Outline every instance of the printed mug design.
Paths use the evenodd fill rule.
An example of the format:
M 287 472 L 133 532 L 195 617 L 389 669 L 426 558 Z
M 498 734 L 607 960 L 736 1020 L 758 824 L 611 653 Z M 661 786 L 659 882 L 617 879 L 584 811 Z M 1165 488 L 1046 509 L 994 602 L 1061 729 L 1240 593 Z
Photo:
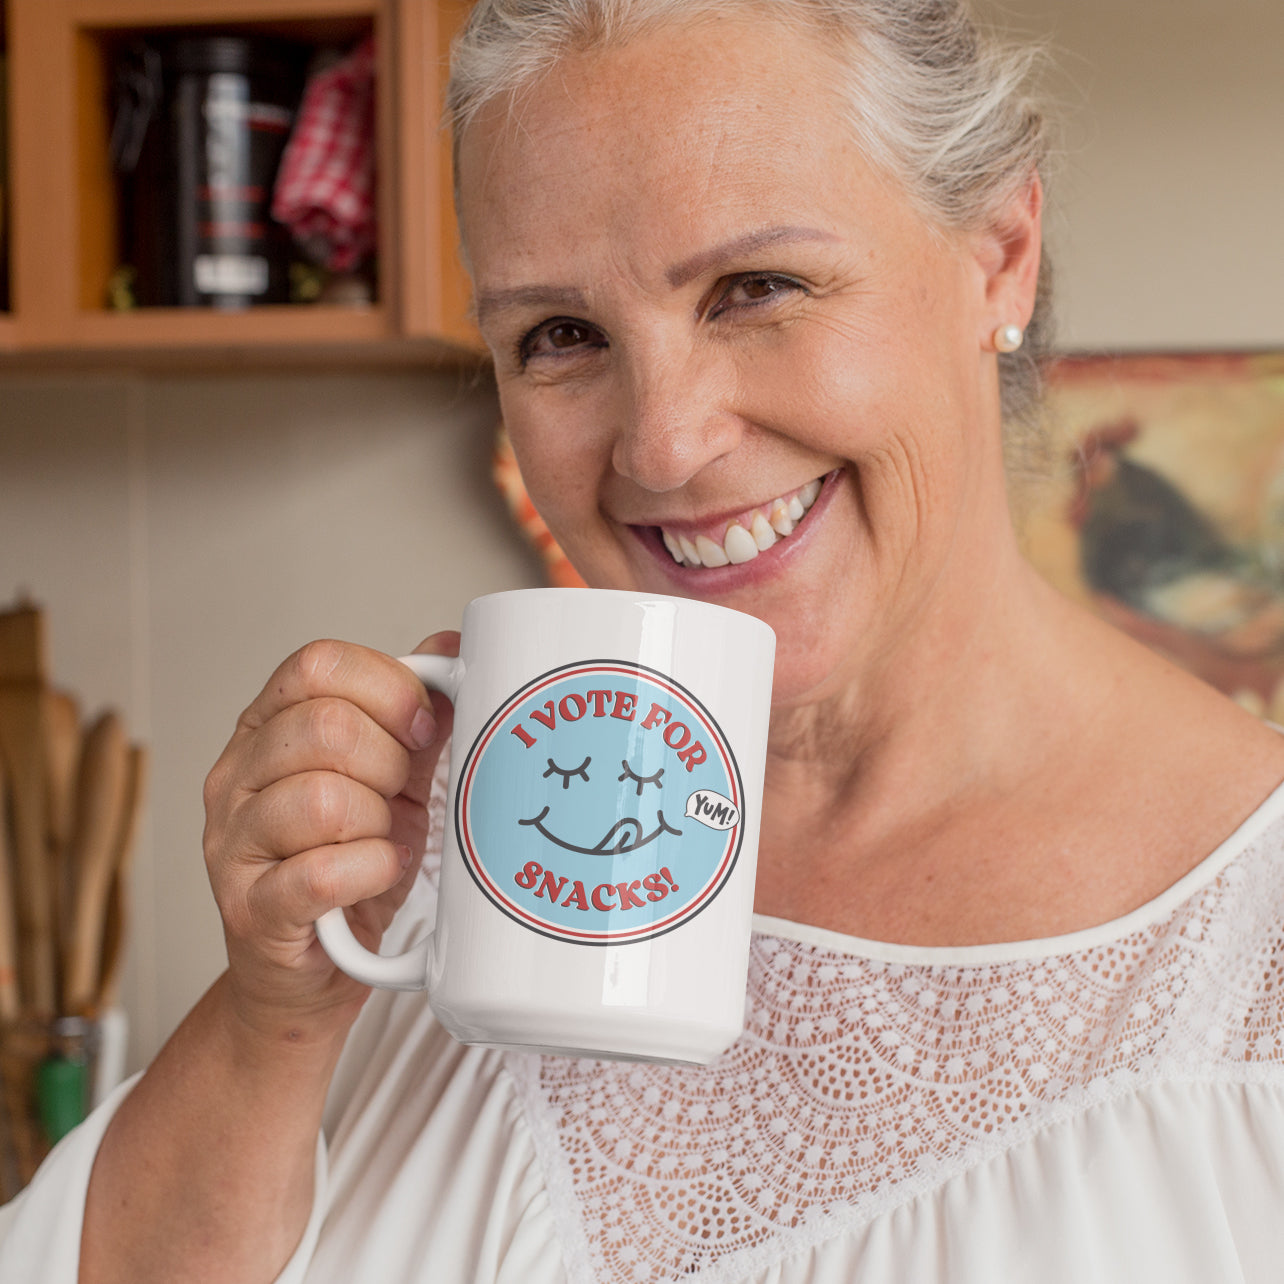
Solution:
M 480 731 L 461 769 L 454 816 L 459 850 L 477 885 L 500 910 L 533 931 L 561 940 L 594 946 L 650 939 L 688 922 L 714 899 L 733 870 L 742 842 L 743 787 L 735 758 L 718 725 L 697 698 L 669 676 L 623 660 L 595 660 L 567 665 L 538 677 L 506 700 Z

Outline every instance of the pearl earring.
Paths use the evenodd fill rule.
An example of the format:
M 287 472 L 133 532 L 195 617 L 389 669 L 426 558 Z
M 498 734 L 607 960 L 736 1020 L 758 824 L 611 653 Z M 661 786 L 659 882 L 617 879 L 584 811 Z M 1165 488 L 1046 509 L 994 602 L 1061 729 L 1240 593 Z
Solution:
M 1022 345 L 1024 341 L 1024 331 L 1020 326 L 1014 323 L 1008 323 L 998 327 L 993 334 L 992 341 L 997 352 L 1006 354 L 1017 351 Z

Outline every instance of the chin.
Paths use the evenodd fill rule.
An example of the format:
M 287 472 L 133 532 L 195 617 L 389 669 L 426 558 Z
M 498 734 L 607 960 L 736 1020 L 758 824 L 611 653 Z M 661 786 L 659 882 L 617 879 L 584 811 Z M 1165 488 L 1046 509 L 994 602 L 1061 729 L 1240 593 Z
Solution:
M 815 703 L 835 694 L 849 683 L 850 656 L 845 653 L 841 656 L 832 654 L 829 648 L 816 646 L 810 641 L 777 629 L 777 645 L 775 657 L 772 697 L 773 708 L 788 709 Z
M 604 541 L 578 541 L 568 533 L 564 545 L 583 580 L 590 588 L 661 594 L 701 600 L 753 615 L 771 626 L 777 637 L 772 703 L 784 707 L 805 704 L 837 692 L 851 677 L 861 637 L 867 634 L 865 605 L 846 592 L 824 587 L 833 578 L 816 572 L 809 554 L 810 535 L 777 546 L 771 553 L 744 566 L 733 565 L 710 571 L 676 565 L 654 529 L 632 529 L 616 548 L 603 547 Z

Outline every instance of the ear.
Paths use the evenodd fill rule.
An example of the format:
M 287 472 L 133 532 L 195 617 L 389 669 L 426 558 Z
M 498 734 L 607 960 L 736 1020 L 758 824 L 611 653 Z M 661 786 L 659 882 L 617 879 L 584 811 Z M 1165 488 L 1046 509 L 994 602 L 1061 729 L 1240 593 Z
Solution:
M 979 338 L 983 349 L 994 351 L 993 335 L 998 327 L 1014 322 L 1024 330 L 1034 310 L 1042 243 L 1041 226 L 1043 202 L 1042 182 L 1035 171 L 1028 181 L 1017 190 L 988 227 L 975 234 L 974 253 L 983 277 L 984 299 L 980 312 L 981 332 Z

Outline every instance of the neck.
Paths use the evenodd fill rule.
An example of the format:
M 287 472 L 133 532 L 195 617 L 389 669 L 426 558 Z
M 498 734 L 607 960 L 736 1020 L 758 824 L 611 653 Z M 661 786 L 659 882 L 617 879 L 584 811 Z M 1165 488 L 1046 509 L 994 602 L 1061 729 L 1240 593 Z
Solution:
M 763 849 L 768 861 L 787 851 L 825 851 L 849 865 L 888 850 L 911 851 L 917 836 L 938 831 L 962 808 L 1035 780 L 1056 757 L 1056 744 L 1082 731 L 1108 696 L 1076 678 L 1079 613 L 1059 598 L 1021 558 L 1013 543 L 983 577 L 970 576 L 952 604 L 938 600 L 912 623 L 897 654 L 838 681 L 818 699 L 774 712 L 770 739 L 764 805 Z M 977 600 L 990 604 L 985 612 L 974 609 Z

